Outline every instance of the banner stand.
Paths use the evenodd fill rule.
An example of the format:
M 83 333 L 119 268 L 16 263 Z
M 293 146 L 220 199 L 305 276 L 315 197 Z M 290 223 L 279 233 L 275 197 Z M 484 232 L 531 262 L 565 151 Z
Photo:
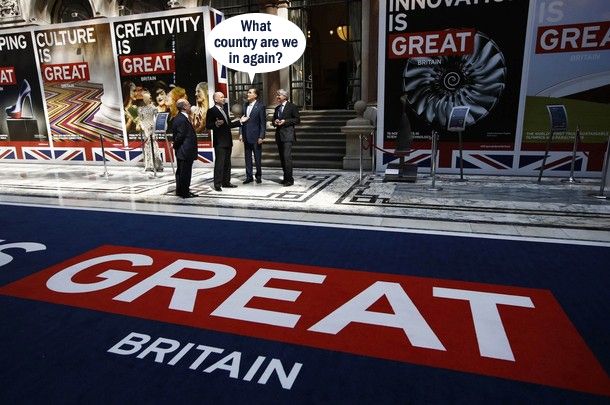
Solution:
M 466 126 L 467 118 L 469 113 L 470 107 L 468 106 L 458 106 L 452 108 L 449 118 L 447 122 L 447 130 L 450 132 L 457 132 L 458 134 L 459 147 L 460 169 L 460 180 L 454 180 L 460 182 L 464 182 L 468 181 L 464 178 L 463 157 L 463 138 L 462 136 Z
M 443 188 L 435 186 L 436 176 L 436 164 L 438 144 L 438 132 L 433 130 L 432 133 L 432 139 L 431 162 L 431 174 L 432 182 L 431 187 L 427 188 L 428 191 L 439 191 Z
M 579 183 L 579 181 L 574 178 L 575 162 L 576 158 L 576 154 L 578 143 L 580 136 L 579 126 L 577 126 L 576 134 L 575 135 L 572 154 L 571 165 L 570 174 L 568 179 L 563 179 L 562 182 L 573 184 L 575 183 Z
M 104 146 L 102 134 L 99 135 L 102 152 L 102 157 L 104 169 L 104 173 L 99 176 L 102 177 L 106 177 L 107 181 L 108 179 L 108 177 L 112 175 L 108 173 L 107 168 L 106 160 L 105 155 L 105 148 Z
M 160 112 L 155 115 L 155 120 L 154 133 L 158 135 L 164 135 L 166 143 L 165 144 L 166 149 L 171 165 L 173 174 L 175 174 L 174 162 L 173 155 L 173 149 L 170 144 L 167 134 L 167 122 L 169 117 L 169 113 L 165 112 Z M 153 154 L 153 164 L 154 162 L 154 152 Z M 156 170 L 155 173 L 156 176 Z
M 605 193 L 605 188 L 607 176 L 608 167 L 609 163 L 610 145 L 610 133 L 608 136 L 607 146 L 603 165 L 601 181 L 599 193 L 592 193 L 588 195 L 598 199 L 610 199 Z
M 547 140 L 545 152 L 542 163 L 540 167 L 539 174 L 537 181 L 539 184 L 541 181 L 542 175 L 545 167 L 549 152 L 554 132 L 565 132 L 567 129 L 567 122 L 568 122 L 566 109 L 564 105 L 547 105 L 546 107 L 549 115 L 550 123 L 550 132 L 549 136 Z
M 154 135 L 154 134 L 151 133 L 150 136 L 151 154 L 153 162 L 153 177 L 156 178 L 157 176 L 157 172 L 155 159 L 155 155 L 154 150 L 155 150 L 154 145 L 156 142 Z

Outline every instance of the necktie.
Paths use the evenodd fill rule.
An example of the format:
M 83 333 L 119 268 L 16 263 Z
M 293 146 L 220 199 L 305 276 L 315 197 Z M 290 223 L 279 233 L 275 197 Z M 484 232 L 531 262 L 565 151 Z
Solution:
M 225 114 L 224 109 L 218 106 L 217 107 L 220 111 L 223 117 L 224 117 L 225 123 L 228 123 L 228 119 L 226 113 Z
M 282 117 L 283 117 L 284 104 L 283 106 L 283 103 L 280 107 L 279 116 Z

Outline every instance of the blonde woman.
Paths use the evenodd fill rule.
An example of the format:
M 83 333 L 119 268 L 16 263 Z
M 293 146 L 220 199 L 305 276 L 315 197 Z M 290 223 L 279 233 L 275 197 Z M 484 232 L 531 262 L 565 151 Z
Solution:
M 202 133 L 206 131 L 206 119 L 207 111 L 209 107 L 208 84 L 205 82 L 201 82 L 196 86 L 195 95 L 196 101 L 196 105 L 193 110 L 193 124 L 196 133 Z

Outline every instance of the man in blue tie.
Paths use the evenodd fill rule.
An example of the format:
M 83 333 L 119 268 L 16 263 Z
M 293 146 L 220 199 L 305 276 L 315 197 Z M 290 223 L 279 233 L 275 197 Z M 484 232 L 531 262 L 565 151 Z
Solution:
M 288 92 L 283 89 L 279 89 L 276 93 L 276 98 L 278 105 L 275 109 L 274 115 L 272 121 L 273 126 L 276 127 L 275 138 L 279 153 L 283 174 L 283 179 L 282 184 L 287 187 L 294 185 L 292 157 L 291 154 L 292 149 L 292 145 L 296 140 L 295 125 L 300 124 L 300 118 L 298 109 L 296 105 L 288 101 Z
M 247 184 L 253 182 L 253 174 L 252 155 L 253 155 L 256 168 L 255 178 L 257 183 L 261 183 L 262 176 L 261 171 L 262 144 L 265 137 L 266 123 L 266 109 L 262 102 L 258 101 L 259 93 L 257 88 L 250 88 L 247 92 L 247 101 L 244 105 L 245 118 L 242 118 L 242 126 L 240 132 L 240 141 L 244 142 L 244 147 L 246 174 L 246 180 L 242 183 Z

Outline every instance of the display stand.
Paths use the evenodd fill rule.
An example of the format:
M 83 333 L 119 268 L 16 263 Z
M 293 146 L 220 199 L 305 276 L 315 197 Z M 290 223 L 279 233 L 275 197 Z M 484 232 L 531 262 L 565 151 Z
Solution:
M 458 107 L 453 107 L 450 113 L 450 116 L 448 121 L 447 130 L 450 132 L 458 132 L 459 147 L 460 169 L 460 177 L 459 181 L 463 182 L 468 180 L 464 179 L 463 158 L 463 148 L 462 135 L 466 125 L 466 119 L 469 113 L 470 107 L 466 106 L 460 106 Z
M 431 187 L 428 188 L 429 191 L 439 191 L 443 188 L 435 186 L 436 174 L 436 164 L 438 144 L 438 132 L 432 130 L 432 139 L 431 162 L 431 176 L 432 180 Z
M 105 155 L 105 148 L 104 146 L 103 137 L 101 133 L 99 136 L 101 148 L 102 150 L 102 157 L 104 169 L 104 173 L 99 176 L 101 177 L 105 177 L 108 181 L 109 176 L 111 176 L 112 175 L 108 173 L 107 168 L 106 160 Z
M 554 132 L 565 132 L 567 129 L 567 113 L 564 105 L 546 105 L 549 115 L 551 127 L 549 136 L 547 140 L 545 152 L 544 156 L 539 172 L 538 183 L 540 183 L 546 163 L 548 155 Z
M 610 198 L 605 194 L 605 187 L 607 178 L 607 174 L 609 162 L 610 146 L 610 133 L 608 138 L 606 151 L 602 170 L 602 174 L 600 188 L 599 193 L 591 193 L 590 196 L 599 199 L 606 199 Z
M 564 179 L 561 181 L 572 184 L 580 182 L 574 178 L 575 163 L 576 157 L 576 153 L 580 136 L 579 126 L 577 126 L 577 128 L 574 139 L 572 155 L 571 164 L 570 174 L 568 179 Z
M 156 142 L 154 135 L 155 134 L 151 134 L 150 136 L 150 140 L 151 154 L 153 162 L 152 169 L 153 167 L 153 177 L 156 178 L 157 176 L 157 172 L 155 159 L 155 155 L 154 150 L 155 150 L 154 145 Z
M 155 117 L 155 122 L 154 133 L 158 135 L 164 135 L 166 142 L 166 149 L 170 162 L 172 168 L 172 172 L 175 174 L 174 162 L 173 155 L 173 149 L 170 144 L 167 134 L 167 122 L 169 117 L 169 113 L 165 112 L 158 112 Z M 154 168 L 154 146 L 153 148 L 153 170 L 155 170 L 155 177 L 156 175 L 156 171 Z

